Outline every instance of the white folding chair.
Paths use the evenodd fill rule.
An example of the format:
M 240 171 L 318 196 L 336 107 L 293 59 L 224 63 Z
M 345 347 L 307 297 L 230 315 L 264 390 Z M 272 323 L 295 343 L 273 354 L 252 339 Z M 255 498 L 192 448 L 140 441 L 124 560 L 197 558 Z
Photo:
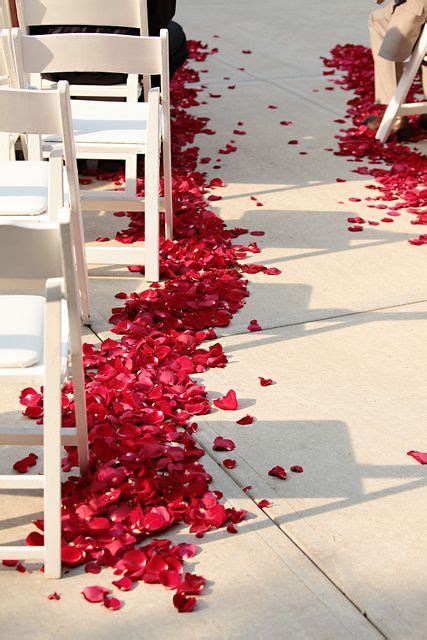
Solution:
M 45 576 L 55 578 L 60 577 L 61 567 L 61 444 L 78 446 L 80 472 L 86 473 L 88 460 L 87 421 L 77 285 L 71 223 L 69 209 L 62 209 L 59 223 L 46 222 L 35 226 L 30 223 L 0 224 L 0 275 L 1 279 L 0 310 L 0 378 L 2 385 L 13 382 L 25 385 L 43 385 L 43 427 L 1 427 L 0 432 L 0 444 L 26 445 L 43 444 L 44 470 L 43 475 L 0 475 L 0 489 L 43 489 L 45 510 L 44 547 L 0 546 L 0 559 L 45 561 Z M 62 403 L 61 392 L 67 369 L 68 360 L 71 365 L 76 423 L 76 428 L 61 428 Z M 14 293 L 19 285 L 28 287 L 33 291 L 40 286 L 40 280 L 46 283 L 45 296 Z
M 46 72 L 91 71 L 141 73 L 145 75 L 161 75 L 161 90 L 151 89 L 146 103 L 138 103 L 85 100 L 71 100 L 75 144 L 77 157 L 88 159 L 124 159 L 126 164 L 126 191 L 100 190 L 83 190 L 81 195 L 85 210 L 110 210 L 145 211 L 145 251 L 138 245 L 112 247 L 105 243 L 98 247 L 87 247 L 87 262 L 98 264 L 142 264 L 145 252 L 145 268 L 147 281 L 157 281 L 159 277 L 159 210 L 165 210 L 165 236 L 172 239 L 172 192 L 168 44 L 168 31 L 163 29 L 159 38 L 100 34 L 65 34 L 41 36 L 26 36 L 14 29 L 12 37 L 19 86 L 25 86 L 25 74 Z M 145 199 L 137 196 L 137 154 L 145 154 Z M 163 154 L 164 184 L 164 198 L 159 197 L 159 167 L 161 150 Z M 44 137 L 44 149 L 53 150 L 59 137 Z
M 405 103 L 405 100 L 417 73 L 427 53 L 427 25 L 425 25 L 418 41 L 409 60 L 406 65 L 401 78 L 398 84 L 396 91 L 385 112 L 380 126 L 376 134 L 376 138 L 384 143 L 390 134 L 391 128 L 396 117 L 402 115 L 408 115 L 423 114 L 427 113 L 427 101 L 411 103 Z
M 0 221 L 12 221 L 17 219 L 30 218 L 33 223 L 56 219 L 59 208 L 68 200 L 71 207 L 79 288 L 81 296 L 81 311 L 82 319 L 85 324 L 90 324 L 88 284 L 80 199 L 80 192 L 74 146 L 68 83 L 60 82 L 57 89 L 50 91 L 7 89 L 0 89 L 0 136 L 4 136 L 4 143 L 0 145 Z M 10 133 L 19 133 L 28 134 L 28 161 L 12 161 L 8 159 L 8 145 Z M 41 160 L 41 135 L 48 133 L 61 136 L 64 142 L 49 154 L 48 163 Z M 1 33 L 0 43 L 4 42 L 4 32 Z M 63 160 L 65 160 L 65 173 L 63 169 Z
M 30 27 L 69 26 L 85 26 L 130 28 L 139 29 L 139 36 L 148 36 L 147 0 L 120 0 L 119 4 L 114 0 L 16 0 L 19 24 L 24 33 L 29 33 Z M 130 74 L 125 84 L 111 85 L 70 85 L 70 92 L 71 96 L 79 96 L 125 98 L 132 102 L 137 102 L 141 88 L 139 81 L 138 74 Z M 32 81 L 40 88 L 52 85 L 47 81 L 42 81 L 38 74 Z M 150 86 L 150 80 L 148 76 L 144 81 L 144 90 L 146 100 Z

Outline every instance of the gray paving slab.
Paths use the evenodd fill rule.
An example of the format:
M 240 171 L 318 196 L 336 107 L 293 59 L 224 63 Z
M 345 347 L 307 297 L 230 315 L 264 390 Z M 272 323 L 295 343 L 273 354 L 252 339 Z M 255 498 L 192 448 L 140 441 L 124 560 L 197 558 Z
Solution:
M 142 638 L 186 637 L 191 639 L 218 640 L 280 637 L 284 634 L 305 639 L 375 640 L 383 637 L 366 619 L 297 548 L 280 530 L 236 485 L 211 459 L 205 459 L 206 469 L 215 476 L 215 487 L 226 493 L 228 505 L 250 510 L 250 518 L 239 527 L 239 534 L 232 535 L 224 531 L 213 532 L 200 541 L 177 528 L 172 537 L 176 541 L 195 539 L 202 552 L 189 564 L 190 569 L 208 579 L 206 595 L 200 598 L 197 610 L 191 615 L 180 615 L 174 609 L 171 602 L 172 594 L 160 587 L 142 584 L 129 593 L 118 595 L 124 603 L 122 610 L 113 614 L 102 607 L 85 603 L 80 593 L 81 589 L 91 583 L 111 587 L 112 576 L 108 571 L 96 576 L 73 572 L 59 581 L 48 581 L 36 570 L 26 575 L 0 568 L 0 585 L 7 593 L 0 603 L 0 618 L 2 622 L 2 637 L 32 638 L 40 640 L 52 635 L 64 640 L 77 637 L 103 639 L 123 634 L 131 640 Z M 8 522 L 9 533 L 16 533 L 28 507 L 36 502 L 33 496 L 26 496 L 15 506 L 20 518 Z M 47 595 L 55 590 L 61 594 L 61 601 L 47 601 Z
M 228 473 L 242 486 L 252 485 L 253 500 L 268 498 L 274 505 L 267 513 L 389 638 L 425 638 L 426 570 L 427 521 L 424 506 L 427 496 L 427 480 L 424 468 L 405 454 L 411 449 L 425 449 L 425 418 L 427 407 L 423 380 L 426 366 L 427 307 L 425 303 L 325 321 L 231 336 L 221 340 L 231 364 L 222 372 L 211 370 L 203 378 L 213 398 L 233 388 L 241 400 L 239 412 L 214 411 L 201 422 L 199 433 L 203 446 L 211 449 L 215 435 L 233 439 L 237 449 L 230 454 L 214 454 L 220 463 L 226 456 L 237 459 L 237 467 Z M 287 481 L 269 477 L 268 470 L 279 464 L 288 470 Z M 256 417 L 254 424 L 240 427 L 235 421 L 247 413 Z M 258 376 L 273 378 L 275 385 L 260 387 Z M 305 471 L 301 475 L 289 472 L 290 465 L 302 465 Z

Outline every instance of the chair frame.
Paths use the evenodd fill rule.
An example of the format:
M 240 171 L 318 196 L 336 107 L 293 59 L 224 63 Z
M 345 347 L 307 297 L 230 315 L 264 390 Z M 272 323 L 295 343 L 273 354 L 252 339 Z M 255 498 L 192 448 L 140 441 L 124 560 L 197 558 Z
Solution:
M 423 114 L 427 113 L 427 101 L 411 103 L 405 103 L 406 98 L 417 73 L 427 53 L 427 24 L 425 24 L 415 47 L 406 65 L 393 97 L 386 109 L 382 119 L 381 124 L 376 134 L 376 138 L 385 144 L 390 132 L 394 121 L 397 116 L 404 115 L 408 115 Z
M 27 134 L 28 146 L 28 160 L 33 161 L 42 161 L 41 135 L 50 132 L 61 135 L 63 143 L 47 155 L 50 162 L 49 192 L 47 218 L 55 221 L 58 209 L 64 205 L 63 174 L 63 162 L 65 161 L 75 243 L 76 262 L 81 302 L 81 314 L 83 323 L 90 326 L 90 310 L 87 266 L 84 245 L 84 237 L 79 186 L 68 83 L 62 80 L 54 90 L 1 89 L 0 94 L 0 132 L 8 135 L 18 132 Z M 38 224 L 47 216 L 30 217 L 33 223 Z M 8 221 L 22 220 L 24 216 L 7 216 Z M 2 32 L 0 42 L 4 44 L 8 37 Z M 7 156 L 2 159 L 8 160 Z
M 75 143 L 77 157 L 87 159 L 112 158 L 126 160 L 126 188 L 124 192 L 83 190 L 81 196 L 85 211 L 111 210 L 146 211 L 146 237 L 145 250 L 139 246 L 110 247 L 107 242 L 101 247 L 86 247 L 87 261 L 92 264 L 141 264 L 141 259 L 146 253 L 146 279 L 153 282 L 159 280 L 159 211 L 165 211 L 165 237 L 170 240 L 173 235 L 173 218 L 170 113 L 168 34 L 164 29 L 158 37 L 144 37 L 103 34 L 64 34 L 40 36 L 26 36 L 14 28 L 12 35 L 14 57 L 17 73 L 15 82 L 19 86 L 25 86 L 25 74 L 33 73 L 70 71 L 71 66 L 74 71 L 102 71 L 135 73 L 141 71 L 145 75 L 161 75 L 161 92 L 157 89 L 150 89 L 148 97 L 147 139 L 146 144 L 137 143 Z M 143 199 L 137 195 L 137 154 L 145 154 L 146 180 L 146 195 Z M 159 198 L 159 168 L 161 151 L 163 152 L 164 198 Z M 44 148 L 51 150 L 57 143 L 50 143 Z M 149 182 L 153 180 L 157 181 L 155 185 Z M 145 68 L 141 70 L 141 60 Z
M 3 490 L 42 489 L 44 493 L 45 537 L 44 546 L 0 546 L 0 558 L 37 561 L 45 561 L 45 577 L 59 578 L 61 574 L 61 445 L 77 445 L 81 474 L 86 473 L 88 464 L 88 450 L 86 404 L 79 313 L 79 300 L 73 244 L 73 232 L 69 209 L 64 208 L 60 211 L 59 223 L 41 223 L 36 226 L 28 223 L 0 224 L 0 272 L 13 289 L 18 281 L 46 281 L 46 295 L 44 341 L 44 356 L 42 381 L 44 388 L 44 408 L 43 433 L 40 428 L 13 428 L 1 427 L 0 432 L 0 445 L 43 445 L 44 457 L 44 475 L 0 475 L 0 486 Z M 62 361 L 61 348 L 63 300 L 66 300 L 69 326 L 69 358 L 72 372 L 76 427 L 70 428 L 62 436 L 61 417 Z M 15 382 L 25 382 L 31 374 L 31 366 L 17 371 L 13 378 Z M 16 258 L 26 251 L 26 259 Z
M 64 26 L 76 26 L 119 27 L 139 29 L 140 36 L 148 36 L 148 23 L 147 0 L 121 0 L 119 9 L 116 0 L 15 0 L 19 25 L 23 32 L 29 34 L 30 27 L 59 25 Z M 131 102 L 137 102 L 141 88 L 139 82 L 138 74 L 130 74 L 125 85 L 70 85 L 70 95 L 77 96 L 112 98 L 123 98 Z M 151 87 L 149 77 L 144 77 L 144 98 L 148 100 L 148 92 Z M 37 88 L 45 88 L 46 82 L 37 74 L 35 81 Z

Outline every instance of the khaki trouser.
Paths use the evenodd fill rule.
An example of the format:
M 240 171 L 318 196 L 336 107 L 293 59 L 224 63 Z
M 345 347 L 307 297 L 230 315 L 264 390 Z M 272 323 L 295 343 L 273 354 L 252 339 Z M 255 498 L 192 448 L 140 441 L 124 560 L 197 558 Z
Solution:
M 394 94 L 403 69 L 403 63 L 411 53 L 414 46 L 427 19 L 427 0 L 407 0 L 404 4 L 397 6 L 393 12 L 393 1 L 371 13 L 369 20 L 369 29 L 375 68 L 375 100 L 382 104 L 388 104 Z M 427 68 L 423 65 L 423 83 L 424 91 L 427 96 Z

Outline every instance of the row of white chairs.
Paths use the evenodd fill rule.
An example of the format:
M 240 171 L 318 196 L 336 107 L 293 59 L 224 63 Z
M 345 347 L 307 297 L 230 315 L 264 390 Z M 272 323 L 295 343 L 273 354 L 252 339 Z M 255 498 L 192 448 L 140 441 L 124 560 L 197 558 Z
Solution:
M 71 71 L 95 71 L 136 74 L 141 67 L 147 76 L 160 75 L 161 89 L 150 89 L 147 102 L 124 102 L 88 99 L 71 101 L 71 117 L 76 157 L 83 159 L 120 159 L 126 162 L 125 191 L 108 189 L 86 189 L 81 191 L 82 206 L 86 211 L 120 210 L 145 212 L 146 240 L 144 249 L 139 242 L 135 245 L 87 247 L 87 259 L 90 264 L 145 264 L 147 281 L 157 281 L 159 277 L 159 214 L 162 209 L 165 213 L 165 237 L 171 240 L 173 233 L 169 78 L 168 67 L 168 32 L 164 29 L 159 37 L 143 37 L 102 34 L 67 34 L 36 36 L 23 35 L 19 29 L 0 33 L 0 42 L 12 87 L 24 89 L 31 87 L 27 79 L 32 75 L 46 73 L 65 73 Z M 28 137 L 28 160 L 37 160 L 50 156 L 51 152 L 61 146 L 61 136 L 53 134 Z M 145 155 L 145 198 L 140 197 L 137 192 L 137 155 Z M 159 197 L 161 154 L 163 158 L 164 198 Z
M 0 47 L 5 78 L 0 91 L 0 380 L 29 386 L 43 386 L 43 427 L 0 427 L 0 444 L 43 445 L 44 468 L 42 475 L 0 475 L 0 489 L 42 489 L 44 493 L 44 546 L 0 546 L 0 559 L 44 561 L 46 577 L 57 578 L 61 576 L 61 445 L 77 445 L 79 469 L 83 475 L 88 467 L 87 417 L 81 344 L 81 323 L 90 324 L 87 264 L 145 264 L 146 280 L 155 281 L 159 279 L 159 246 L 160 210 L 165 210 L 165 237 L 172 238 L 172 191 L 167 30 L 155 38 L 147 36 L 146 0 L 122 0 L 118 10 L 116 0 L 16 0 L 21 29 L 3 30 L 0 34 Z M 145 211 L 145 246 L 85 247 L 82 209 L 95 211 L 110 210 Z M 121 159 L 126 161 L 126 187 L 124 191 L 80 190 L 76 159 Z M 91 34 L 28 35 L 28 27 L 39 24 L 90 24 L 132 27 L 139 23 L 141 36 Z M 122 73 L 129 75 L 126 84 L 113 87 L 71 86 L 72 95 L 86 99 L 71 99 L 68 82 L 46 83 L 41 74 L 66 73 L 71 71 Z M 61 389 L 68 374 L 72 375 L 76 428 L 61 428 Z M 136 163 L 138 154 L 145 155 L 145 198 L 137 195 Z M 15 162 L 11 152 L 19 135 L 27 159 Z M 160 198 L 160 162 L 163 155 L 164 198 Z M 160 75 L 161 89 L 152 89 L 149 78 Z M 141 75 L 143 79 L 146 102 L 138 102 Z M 107 99 L 122 98 L 120 102 Z

